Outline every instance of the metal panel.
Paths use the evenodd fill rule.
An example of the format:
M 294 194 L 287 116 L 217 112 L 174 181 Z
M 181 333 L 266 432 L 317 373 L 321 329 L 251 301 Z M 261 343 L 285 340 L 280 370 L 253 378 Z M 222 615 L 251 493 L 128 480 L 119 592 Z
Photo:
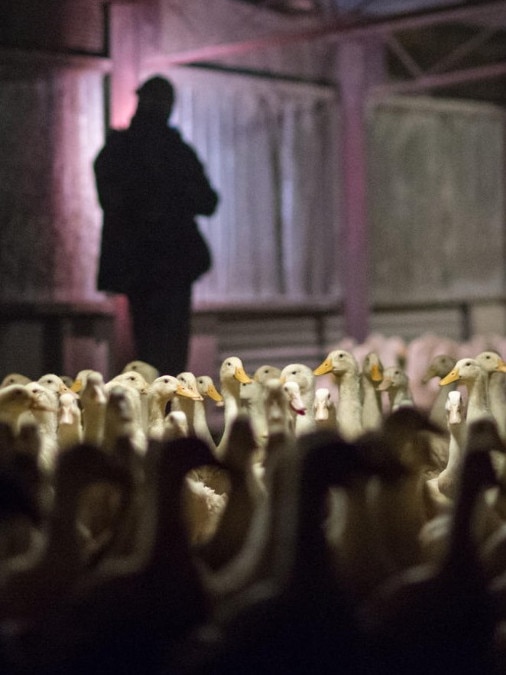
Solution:
M 504 141 L 504 113 L 491 105 L 432 100 L 427 98 L 399 98 L 373 106 L 370 114 L 371 282 L 373 299 L 377 302 L 396 302 L 472 298 L 500 295 L 504 289 L 504 199 L 503 195 Z

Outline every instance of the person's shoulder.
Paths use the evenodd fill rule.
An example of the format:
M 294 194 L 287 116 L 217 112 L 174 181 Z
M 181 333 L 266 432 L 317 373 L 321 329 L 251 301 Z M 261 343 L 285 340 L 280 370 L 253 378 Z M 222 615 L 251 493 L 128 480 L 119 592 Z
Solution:
M 167 130 L 166 132 L 167 136 L 172 142 L 176 143 L 185 144 L 183 137 L 180 130 L 177 128 L 173 126 L 167 126 Z
M 189 162 L 193 158 L 197 157 L 196 151 L 192 144 L 186 140 L 184 138 L 180 130 L 175 127 L 169 126 L 167 128 L 167 139 L 173 152 L 180 154 L 182 158 L 186 158 Z

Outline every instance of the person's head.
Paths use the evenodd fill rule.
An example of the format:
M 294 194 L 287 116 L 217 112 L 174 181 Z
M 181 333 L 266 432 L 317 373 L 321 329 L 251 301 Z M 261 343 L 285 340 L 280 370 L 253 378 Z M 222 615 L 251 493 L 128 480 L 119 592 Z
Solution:
M 138 87 L 136 91 L 138 98 L 138 109 L 153 113 L 158 113 L 167 119 L 171 114 L 175 99 L 175 92 L 172 83 L 164 77 L 158 75 L 148 79 Z

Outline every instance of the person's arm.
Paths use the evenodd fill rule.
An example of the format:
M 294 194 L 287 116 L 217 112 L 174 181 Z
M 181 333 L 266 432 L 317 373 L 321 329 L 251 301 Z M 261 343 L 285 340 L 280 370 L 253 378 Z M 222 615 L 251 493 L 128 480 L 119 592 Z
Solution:
M 195 214 L 208 216 L 214 213 L 219 201 L 219 195 L 211 184 L 205 172 L 204 168 L 195 151 L 180 139 L 176 149 L 180 183 L 180 190 L 191 211 Z
M 93 165 L 99 202 L 103 210 L 109 212 L 121 212 L 128 208 L 128 204 L 131 197 L 131 178 L 129 170 L 129 163 L 124 145 L 118 132 L 113 132 L 96 158 Z

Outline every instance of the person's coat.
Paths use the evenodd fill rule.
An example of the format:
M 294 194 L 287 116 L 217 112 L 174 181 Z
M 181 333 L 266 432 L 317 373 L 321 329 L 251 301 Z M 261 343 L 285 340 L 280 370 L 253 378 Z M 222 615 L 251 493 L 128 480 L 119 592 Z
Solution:
M 183 141 L 178 131 L 155 119 L 137 113 L 128 129 L 110 133 L 94 164 L 98 196 L 104 214 L 97 284 L 99 290 L 124 293 L 160 286 L 190 284 L 211 267 L 211 254 L 195 220 L 196 215 L 210 215 L 216 210 L 218 195 L 209 182 L 202 165 L 193 149 Z

